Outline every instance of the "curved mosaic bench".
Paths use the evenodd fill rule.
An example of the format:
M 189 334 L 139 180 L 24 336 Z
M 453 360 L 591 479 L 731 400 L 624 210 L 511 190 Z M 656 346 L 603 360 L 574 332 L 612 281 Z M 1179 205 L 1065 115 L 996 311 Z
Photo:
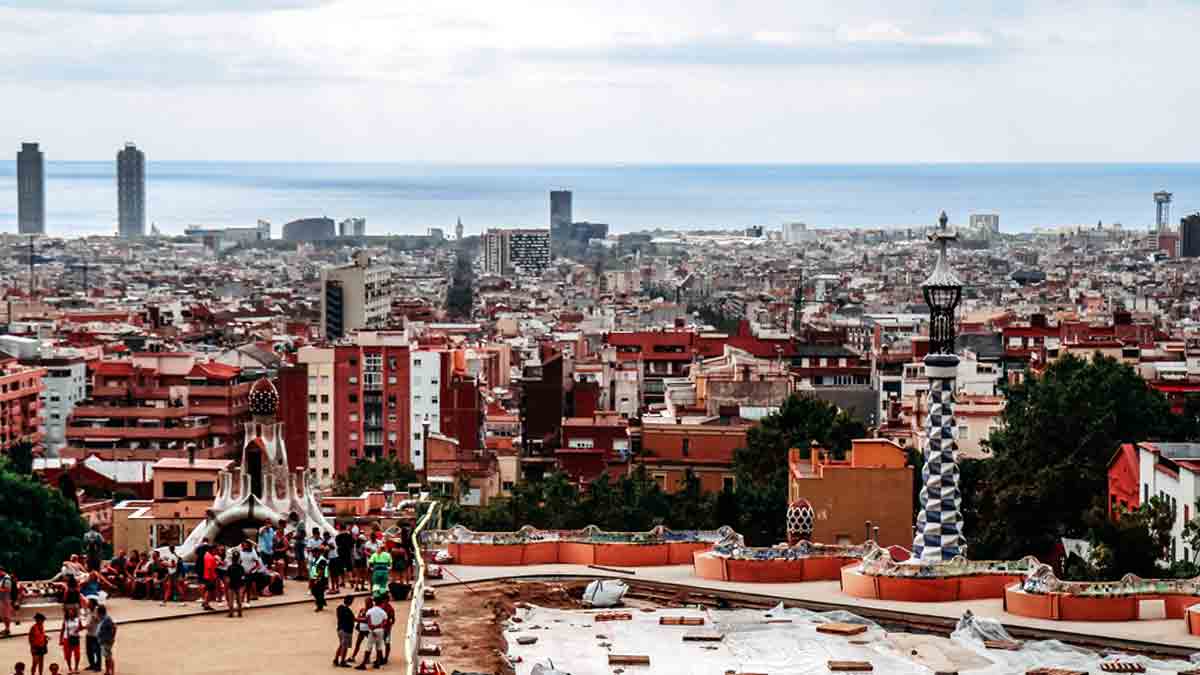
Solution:
M 701 578 L 726 581 L 761 583 L 797 582 L 823 580 L 838 580 L 842 567 L 858 562 L 868 549 L 863 546 L 849 546 L 827 545 L 802 541 L 791 547 L 752 548 L 734 545 L 716 545 L 712 550 L 693 553 L 694 574 Z
M 1185 619 L 1190 633 L 1200 635 L 1200 607 L 1196 607 L 1195 617 L 1192 610 L 1200 600 L 1200 579 L 1143 579 L 1132 574 L 1126 575 L 1119 581 L 1105 582 L 1069 582 L 1058 579 L 1050 566 L 1040 564 L 1022 580 L 1009 586 L 1005 592 L 1005 610 L 1013 614 L 1035 618 L 1071 621 L 1128 621 L 1140 619 L 1142 601 L 1162 600 L 1166 619 Z
M 916 561 L 895 562 L 887 550 L 872 545 L 860 564 L 849 565 L 841 569 L 841 590 L 848 595 L 862 598 L 914 602 L 941 602 L 1005 597 L 1005 589 L 1012 584 L 1019 582 L 1041 563 L 1031 556 L 1015 561 L 973 561 L 960 556 L 944 563 L 931 563 Z
M 600 565 L 626 567 L 691 564 L 694 552 L 707 550 L 720 543 L 741 544 L 742 537 L 728 527 L 713 531 L 675 531 L 661 527 L 645 532 L 608 532 L 592 526 L 579 530 L 540 530 L 527 526 L 515 532 L 475 532 L 459 526 L 446 530 L 437 530 L 421 533 L 421 543 L 431 547 L 444 547 L 458 564 L 478 566 L 510 566 L 560 563 L 586 565 Z

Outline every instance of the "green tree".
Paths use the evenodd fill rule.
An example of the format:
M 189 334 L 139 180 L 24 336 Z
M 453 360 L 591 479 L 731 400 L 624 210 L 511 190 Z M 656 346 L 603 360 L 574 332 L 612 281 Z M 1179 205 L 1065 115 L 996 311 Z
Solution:
M 65 557 L 81 551 L 82 537 L 87 528 L 77 509 L 58 490 L 43 484 L 32 477 L 15 471 L 7 460 L 0 459 L 0 543 L 0 563 L 23 579 L 44 579 L 56 573 Z
M 359 461 L 347 472 L 336 477 L 333 485 L 334 494 L 340 496 L 356 496 L 367 490 L 377 490 L 390 481 L 400 491 L 405 490 L 408 484 L 418 482 L 417 473 L 411 464 L 404 463 L 392 458 Z
M 1166 399 L 1152 388 L 1129 366 L 1099 355 L 1090 362 L 1069 356 L 1052 363 L 1041 377 L 1028 377 L 1024 383 L 1009 389 L 1001 426 L 990 435 L 991 457 L 985 461 L 977 489 L 963 493 L 968 521 L 975 525 L 966 531 L 972 557 L 1012 559 L 1031 554 L 1043 556 L 1051 552 L 1060 536 L 1083 538 L 1089 531 L 1087 516 L 1093 505 L 1107 493 L 1107 465 L 1120 443 L 1171 438 L 1176 431 Z
M 679 488 L 671 497 L 666 525 L 675 529 L 715 529 L 721 525 L 716 519 L 718 495 L 705 493 L 699 477 L 689 468 L 680 483 Z
M 832 404 L 809 396 L 793 395 L 784 402 L 779 411 L 768 416 L 748 431 L 746 448 L 735 450 L 737 523 L 731 523 L 753 545 L 772 545 L 784 540 L 786 533 L 786 509 L 788 502 L 788 456 L 790 448 L 799 448 L 802 457 L 809 457 L 814 443 L 837 456 L 844 455 L 854 435 L 863 436 L 867 430 Z
M 8 451 L 8 456 L 11 470 L 23 475 L 32 475 L 33 457 L 34 445 L 29 442 L 19 442 L 10 447 Z
M 1090 535 L 1093 551 L 1089 576 L 1095 579 L 1114 580 L 1129 572 L 1145 578 L 1163 577 L 1164 570 L 1160 563 L 1169 558 L 1171 534 L 1175 519 L 1175 513 L 1168 500 L 1156 496 L 1132 510 L 1119 509 L 1115 517 L 1110 518 L 1103 506 L 1095 506 L 1087 517 L 1092 529 Z

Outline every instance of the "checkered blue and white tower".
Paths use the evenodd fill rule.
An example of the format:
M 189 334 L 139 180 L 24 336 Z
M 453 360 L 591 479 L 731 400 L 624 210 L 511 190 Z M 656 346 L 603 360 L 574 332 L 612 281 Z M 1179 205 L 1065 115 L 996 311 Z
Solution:
M 961 299 L 962 285 L 949 266 L 947 259 L 947 245 L 957 239 L 955 231 L 947 229 L 947 215 L 943 212 L 939 219 L 939 227 L 929 238 L 940 248 L 935 269 L 922 286 L 923 294 L 930 309 L 929 353 L 924 360 L 926 374 L 930 384 L 920 499 L 921 509 L 918 515 L 913 548 L 915 560 L 923 562 L 947 561 L 966 552 L 962 531 L 961 500 L 956 438 L 957 426 L 954 414 L 955 381 L 959 360 L 955 353 L 956 329 L 956 312 Z

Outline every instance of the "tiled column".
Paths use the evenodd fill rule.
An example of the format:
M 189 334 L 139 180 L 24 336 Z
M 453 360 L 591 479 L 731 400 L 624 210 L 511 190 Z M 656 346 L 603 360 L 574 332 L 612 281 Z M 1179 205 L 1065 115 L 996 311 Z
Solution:
M 926 562 L 946 561 L 965 553 L 965 542 L 962 536 L 961 500 L 956 440 L 957 426 L 954 416 L 954 395 L 958 356 L 943 354 L 932 354 L 925 359 L 926 371 L 930 383 L 922 481 L 920 496 L 921 509 L 918 515 L 913 547 L 914 559 Z

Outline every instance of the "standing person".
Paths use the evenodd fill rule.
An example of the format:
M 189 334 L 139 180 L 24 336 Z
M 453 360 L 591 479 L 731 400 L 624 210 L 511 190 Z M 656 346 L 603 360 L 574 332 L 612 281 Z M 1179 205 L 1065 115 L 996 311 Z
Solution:
M 334 540 L 338 563 L 334 585 L 339 591 L 345 583 L 345 575 L 352 572 L 352 553 L 354 545 L 354 537 L 349 531 L 346 524 L 342 523 Z
M 80 607 L 81 595 L 76 577 L 69 575 L 66 579 L 66 588 L 63 594 L 62 603 L 63 617 L 66 618 L 67 614 L 73 610 L 77 613 Z
M 204 555 L 210 550 L 214 549 L 208 538 L 203 538 L 200 544 L 195 547 L 192 568 L 198 579 L 203 579 L 203 565 Z
M 365 545 L 366 537 L 363 533 L 355 536 L 355 541 L 352 553 L 352 576 L 353 590 L 358 591 L 364 590 L 366 579 L 366 562 Z
M 305 524 L 297 512 L 293 512 L 288 516 L 292 523 L 292 538 L 297 567 L 297 575 L 295 579 L 299 581 L 305 580 L 307 575 L 306 550 L 306 537 Z
M 346 667 L 351 665 L 347 658 L 352 638 L 355 631 L 356 619 L 355 615 L 351 608 L 354 600 L 352 595 L 347 595 L 336 609 L 338 646 L 333 659 L 333 666 Z
M 100 562 L 101 552 L 104 541 L 99 524 L 93 524 L 89 530 L 83 537 L 83 542 L 87 560 L 86 562 L 88 571 L 100 571 L 101 567 Z
M 101 671 L 101 660 L 98 631 L 101 620 L 98 610 L 99 600 L 88 600 L 86 611 L 83 617 L 83 623 L 85 631 L 85 641 L 86 653 L 89 664 L 87 670 L 97 672 Z
M 318 549 L 318 555 L 313 561 L 310 571 L 310 589 L 315 602 L 315 611 L 319 612 L 324 610 L 326 604 L 325 595 L 329 582 L 329 562 L 325 557 L 323 549 Z
M 60 632 L 60 643 L 63 649 L 65 665 L 69 674 L 79 673 L 80 657 L 80 647 L 82 626 L 79 615 L 72 609 L 64 619 Z
M 236 604 L 238 617 L 242 617 L 242 591 L 245 578 L 245 570 L 241 561 L 241 547 L 230 550 L 228 558 L 226 599 L 228 611 L 228 617 L 234 617 L 234 607 Z
M 11 633 L 11 624 L 15 614 L 13 599 L 13 589 L 15 585 L 13 578 L 9 575 L 4 567 L 0 565 L 0 623 L 3 623 L 3 630 L 0 634 L 0 637 L 8 637 Z
M 373 607 L 373 598 L 368 594 L 365 599 L 365 605 L 358 613 L 356 619 L 356 629 L 357 635 L 353 653 L 348 660 L 352 662 L 357 659 L 360 647 L 368 636 L 370 631 L 366 616 L 367 612 Z
M 215 599 L 217 587 L 217 569 L 218 565 L 217 556 L 210 546 L 205 551 L 202 557 L 197 558 L 198 567 L 204 588 L 204 594 L 201 607 L 210 611 L 214 608 L 210 605 Z
M 246 539 L 242 543 L 240 548 L 235 551 L 243 569 L 243 579 L 242 592 L 246 602 L 257 600 L 257 585 L 258 577 L 263 567 L 261 559 L 250 540 Z
M 28 637 L 31 653 L 30 675 L 43 675 L 44 658 L 48 650 L 48 638 L 45 627 L 46 617 L 39 612 L 34 617 L 34 624 L 31 628 Z
M 115 675 L 115 669 L 114 648 L 117 631 L 117 627 L 104 605 L 100 605 L 97 611 L 100 617 L 100 623 L 97 635 L 104 664 L 104 671 L 106 675 Z
M 275 567 L 277 572 L 281 575 L 286 577 L 288 561 L 288 552 L 289 548 L 286 530 L 286 520 L 280 519 L 277 524 L 275 531 L 274 543 L 273 548 L 275 555 Z
M 388 617 L 385 611 L 377 605 L 369 608 L 366 614 L 367 625 L 369 631 L 366 648 L 362 661 L 355 669 L 360 670 L 366 670 L 366 664 L 371 658 L 372 650 L 376 656 L 373 665 L 376 669 L 382 665 L 384 628 Z
M 392 558 L 385 548 L 381 546 L 371 557 L 368 561 L 368 566 L 371 572 L 371 588 L 369 589 L 373 595 L 380 595 L 388 592 L 388 588 L 392 563 Z
M 169 545 L 167 554 L 161 557 L 162 564 L 165 571 L 163 585 L 163 596 L 160 605 L 165 606 L 167 602 L 172 600 L 177 589 L 178 582 L 180 578 L 181 561 L 175 551 L 174 545 Z
M 262 562 L 265 567 L 270 568 L 274 561 L 275 528 L 269 522 L 259 530 L 258 537 L 258 548 L 260 557 Z
M 392 629 L 395 623 L 395 611 L 391 604 L 388 596 L 384 595 L 377 599 L 376 606 L 382 608 L 387 615 L 387 619 L 384 626 L 383 640 L 384 650 L 383 658 L 380 661 L 381 664 L 386 664 L 390 658 Z

